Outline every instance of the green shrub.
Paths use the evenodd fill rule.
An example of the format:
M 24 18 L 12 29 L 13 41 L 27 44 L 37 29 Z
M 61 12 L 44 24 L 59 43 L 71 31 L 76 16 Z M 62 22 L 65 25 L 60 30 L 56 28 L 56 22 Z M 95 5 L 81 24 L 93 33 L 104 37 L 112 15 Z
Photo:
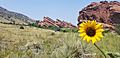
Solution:
M 59 27 L 53 26 L 49 26 L 48 29 L 56 31 L 60 28 Z
M 60 31 L 64 32 L 68 32 L 72 31 L 68 28 L 61 28 L 61 30 Z
M 54 33 L 53 31 L 51 34 L 52 36 L 56 34 Z
M 115 26 L 115 30 L 120 36 L 120 24 L 116 24 Z
M 78 29 L 76 28 L 70 29 L 72 28 L 61 28 L 61 30 L 59 31 L 66 32 L 78 32 Z
M 20 26 L 20 29 L 24 29 L 24 27 L 22 26 Z
M 72 32 L 78 32 L 78 28 L 74 28 L 73 30 L 72 28 Z
M 35 23 L 30 23 L 29 26 L 37 27 L 38 25 Z

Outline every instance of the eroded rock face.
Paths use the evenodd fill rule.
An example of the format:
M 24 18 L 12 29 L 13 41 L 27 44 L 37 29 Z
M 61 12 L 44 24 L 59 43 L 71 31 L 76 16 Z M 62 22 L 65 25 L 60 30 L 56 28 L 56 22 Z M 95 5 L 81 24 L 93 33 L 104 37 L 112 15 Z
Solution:
M 78 23 L 79 21 L 78 25 L 79 24 L 84 21 L 87 20 L 96 20 L 98 22 L 106 24 L 113 26 L 115 24 L 120 24 L 120 2 L 114 1 L 109 1 L 111 2 L 105 1 L 102 1 L 98 2 L 93 2 L 89 5 L 83 9 L 79 12 Z
M 52 19 L 48 17 L 44 17 L 42 22 L 41 20 L 38 24 L 40 26 L 49 27 L 50 26 L 54 26 L 58 27 L 62 28 L 60 27 L 67 28 L 75 28 L 77 27 L 72 24 L 64 21 L 62 21 L 58 19 L 57 18 L 55 22 L 53 19 Z

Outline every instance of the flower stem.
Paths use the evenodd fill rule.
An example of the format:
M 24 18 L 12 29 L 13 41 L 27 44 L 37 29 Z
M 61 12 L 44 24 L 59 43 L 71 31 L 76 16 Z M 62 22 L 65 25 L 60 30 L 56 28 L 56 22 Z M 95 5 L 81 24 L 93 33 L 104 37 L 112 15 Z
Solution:
M 104 52 L 94 43 L 95 47 L 97 47 L 97 49 L 101 51 L 101 52 L 104 56 L 106 58 L 106 56 Z

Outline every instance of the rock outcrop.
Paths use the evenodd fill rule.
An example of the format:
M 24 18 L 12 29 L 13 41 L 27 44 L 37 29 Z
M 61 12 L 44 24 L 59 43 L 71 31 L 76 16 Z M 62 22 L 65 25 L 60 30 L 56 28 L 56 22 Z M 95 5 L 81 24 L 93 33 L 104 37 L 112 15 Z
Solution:
M 103 23 L 104 27 L 106 27 L 114 29 L 114 25 L 116 24 L 120 24 L 120 2 L 114 1 L 109 1 L 111 2 L 105 1 L 101 1 L 99 2 L 93 2 L 89 5 L 83 9 L 79 12 L 78 23 L 79 21 L 78 25 L 79 24 L 82 22 L 86 20 L 96 20 L 98 22 Z
M 43 27 L 55 26 L 61 28 L 76 28 L 76 26 L 70 23 L 63 21 L 62 21 L 58 19 L 57 18 L 55 22 L 53 19 L 52 19 L 48 17 L 44 17 L 43 20 L 43 21 L 38 22 L 38 25 L 42 27 L 45 26 Z

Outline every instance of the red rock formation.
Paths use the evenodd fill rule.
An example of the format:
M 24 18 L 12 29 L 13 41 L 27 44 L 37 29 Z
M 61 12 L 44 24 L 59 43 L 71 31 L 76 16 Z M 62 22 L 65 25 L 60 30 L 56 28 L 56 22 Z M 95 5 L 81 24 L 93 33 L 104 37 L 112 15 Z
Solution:
M 79 12 L 78 23 L 79 21 L 78 25 L 79 24 L 84 20 L 96 20 L 97 22 L 104 23 L 104 24 L 106 27 L 110 27 L 111 29 L 110 25 L 113 27 L 114 24 L 120 24 L 120 2 L 114 1 L 109 1 L 111 2 L 105 1 L 102 1 L 98 2 L 94 2 L 89 5 L 83 9 Z
M 42 22 L 41 20 L 38 24 L 39 26 L 43 26 L 47 27 L 52 26 L 60 27 L 61 29 L 61 27 L 68 28 L 76 28 L 76 26 L 75 26 L 70 23 L 63 21 L 62 21 L 58 19 L 55 21 L 48 17 L 44 17 Z

